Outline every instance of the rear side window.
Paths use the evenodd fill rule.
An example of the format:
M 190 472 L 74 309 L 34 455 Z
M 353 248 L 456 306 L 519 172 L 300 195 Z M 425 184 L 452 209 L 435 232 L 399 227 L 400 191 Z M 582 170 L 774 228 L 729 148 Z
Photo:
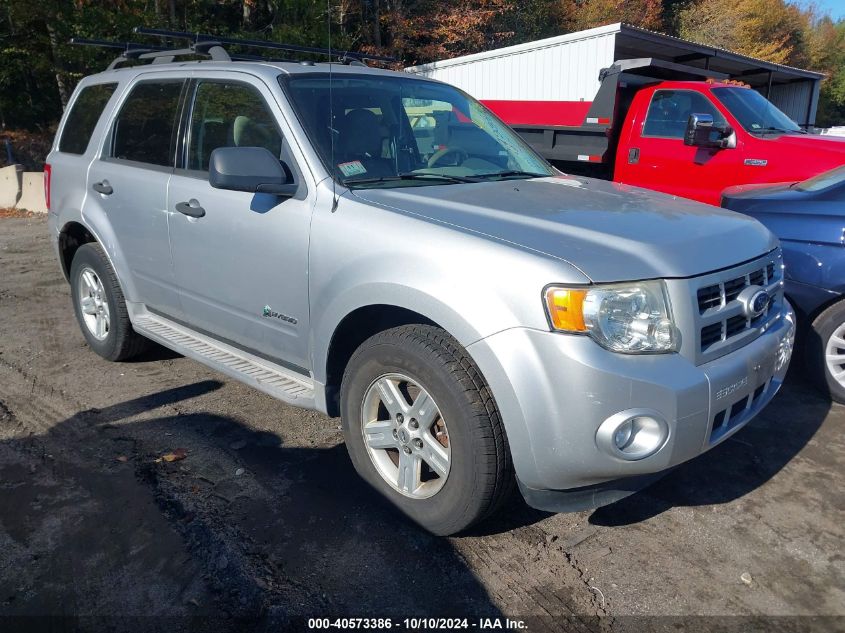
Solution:
M 725 119 L 712 102 L 703 95 L 697 92 L 686 90 L 659 90 L 654 93 L 647 115 L 642 135 L 667 138 L 683 138 L 690 114 L 711 114 L 715 125 L 722 125 L 726 123 Z
M 178 112 L 183 80 L 173 81 L 150 81 L 139 83 L 133 87 L 129 95 L 123 104 L 114 124 L 112 146 L 112 158 L 128 160 L 162 166 L 172 166 L 174 159 L 174 146 Z
M 105 107 L 116 88 L 117 83 L 91 85 L 83 89 L 75 101 L 67 117 L 59 144 L 59 151 L 61 152 L 81 155 L 85 153 L 94 129 Z

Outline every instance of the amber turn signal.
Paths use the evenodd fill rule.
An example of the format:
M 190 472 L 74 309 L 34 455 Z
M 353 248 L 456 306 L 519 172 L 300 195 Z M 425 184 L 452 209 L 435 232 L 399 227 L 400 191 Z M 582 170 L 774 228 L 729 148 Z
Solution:
M 587 330 L 584 320 L 583 311 L 583 304 L 587 293 L 587 289 L 568 289 L 552 287 L 546 290 L 545 295 L 546 306 L 552 326 L 557 330 L 573 332 L 583 332 Z

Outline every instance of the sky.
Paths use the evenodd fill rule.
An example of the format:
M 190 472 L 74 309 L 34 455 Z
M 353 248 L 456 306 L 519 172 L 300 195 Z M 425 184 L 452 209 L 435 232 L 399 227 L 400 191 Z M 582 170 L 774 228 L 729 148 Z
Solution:
M 821 11 L 828 11 L 834 20 L 842 18 L 845 18 L 845 0 L 816 0 L 815 3 Z

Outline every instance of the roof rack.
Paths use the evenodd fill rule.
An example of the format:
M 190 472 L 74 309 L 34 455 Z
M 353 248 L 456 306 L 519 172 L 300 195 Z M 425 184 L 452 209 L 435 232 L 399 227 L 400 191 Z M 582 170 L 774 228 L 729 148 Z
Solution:
M 107 69 L 112 70 L 134 60 L 149 60 L 153 64 L 172 63 L 179 57 L 202 57 L 216 61 L 248 61 L 291 62 L 298 61 L 290 58 L 269 58 L 264 56 L 239 53 L 231 53 L 224 48 L 223 44 L 241 47 L 276 50 L 313 55 L 320 55 L 338 59 L 341 63 L 353 65 L 366 65 L 364 60 L 384 62 L 397 62 L 395 58 L 364 53 L 286 44 L 269 41 L 224 37 L 195 33 L 140 27 L 136 27 L 133 31 L 137 34 L 190 41 L 186 48 L 175 48 L 149 45 L 138 42 L 121 42 L 71 37 L 70 44 L 116 49 L 123 51 L 109 65 Z

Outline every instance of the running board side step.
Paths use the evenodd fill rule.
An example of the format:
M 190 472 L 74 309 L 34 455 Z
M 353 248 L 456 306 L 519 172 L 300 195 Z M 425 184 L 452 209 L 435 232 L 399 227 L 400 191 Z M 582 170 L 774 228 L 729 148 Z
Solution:
M 145 311 L 133 315 L 132 326 L 138 333 L 171 349 L 287 403 L 311 409 L 315 407 L 314 384 L 310 378 L 298 375 L 283 367 L 233 347 L 155 314 Z

